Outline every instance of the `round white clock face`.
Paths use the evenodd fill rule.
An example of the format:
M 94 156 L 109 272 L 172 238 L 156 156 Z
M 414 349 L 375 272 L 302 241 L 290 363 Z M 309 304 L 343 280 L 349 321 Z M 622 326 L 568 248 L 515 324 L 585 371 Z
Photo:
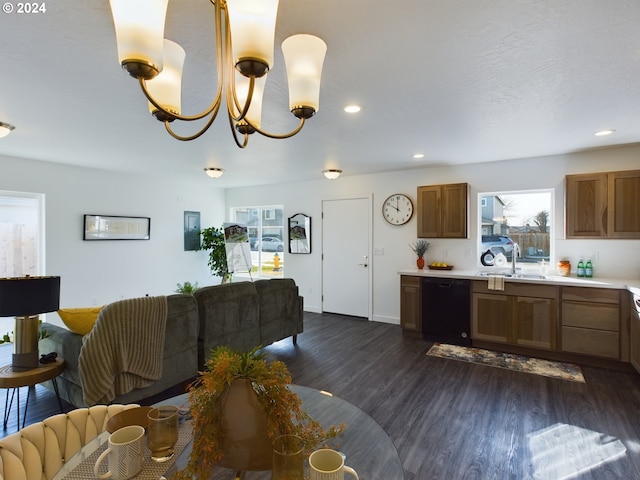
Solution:
M 384 201 L 382 208 L 382 212 L 383 216 L 388 223 L 395 225 L 402 225 L 408 222 L 411 218 L 413 214 L 413 204 L 410 198 L 403 194 L 393 194 Z

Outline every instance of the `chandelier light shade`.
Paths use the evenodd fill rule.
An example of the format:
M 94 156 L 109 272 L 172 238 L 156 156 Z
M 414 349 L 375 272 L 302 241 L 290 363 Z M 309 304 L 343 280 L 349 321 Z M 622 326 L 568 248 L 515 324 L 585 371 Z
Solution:
M 282 48 L 287 71 L 289 92 L 290 110 L 298 117 L 308 118 L 319 110 L 319 98 L 321 74 L 327 48 L 325 42 L 315 36 L 304 34 L 299 34 L 287 38 L 282 44 Z M 300 109 L 308 109 L 308 111 L 295 113 Z
M 200 137 L 214 122 L 222 105 L 225 105 L 234 140 L 241 149 L 247 147 L 249 135 L 256 132 L 268 137 L 278 139 L 288 138 L 298 133 L 306 121 L 319 110 L 319 97 L 322 69 L 327 48 L 325 42 L 317 37 L 305 34 L 294 35 L 284 40 L 282 47 L 288 79 L 290 112 L 300 121 L 294 129 L 286 133 L 270 133 L 261 128 L 262 99 L 267 75 L 274 65 L 274 42 L 278 0 L 210 0 L 215 12 L 214 19 L 217 86 L 212 94 L 213 102 L 198 113 L 191 115 L 183 114 L 181 110 L 182 68 L 186 54 L 175 42 L 164 39 L 164 28 L 168 0 L 110 0 L 116 35 L 118 58 L 124 70 L 137 79 L 144 94 L 148 99 L 150 112 L 164 124 L 169 134 L 178 140 L 187 141 Z M 188 122 L 200 120 L 205 124 L 192 135 L 178 135 L 169 124 L 176 120 Z
M 36 368 L 39 364 L 38 348 L 39 328 L 39 319 L 38 314 L 58 310 L 60 293 L 60 277 L 49 276 L 45 277 L 32 277 L 28 276 L 15 278 L 0 278 L 0 317 L 15 316 L 14 343 L 14 352 L 12 358 L 12 368 L 15 372 Z
M 273 65 L 276 18 L 279 0 L 227 0 L 226 4 L 232 41 L 232 49 L 233 63 L 243 75 L 248 76 L 252 74 L 258 77 L 265 75 Z
M 328 170 L 323 170 L 322 172 L 327 179 L 334 180 L 338 178 L 341 174 L 343 170 L 337 169 L 326 169 Z
M 224 169 L 220 168 L 205 168 L 204 170 L 207 175 L 212 178 L 217 179 L 215 178 L 220 178 L 223 174 L 224 173 Z
M 16 128 L 12 125 L 7 123 L 1 122 L 0 123 L 0 138 L 6 137 L 8 135 Z
M 147 82 L 147 87 L 149 92 L 157 101 L 163 109 L 174 114 L 181 114 L 181 94 L 182 72 L 185 56 L 185 51 L 181 46 L 174 42 L 164 39 L 164 46 L 163 69 L 157 76 Z M 166 116 L 149 101 L 149 110 L 156 118 L 161 117 L 169 121 L 173 121 L 173 117 Z
M 156 76 L 163 68 L 163 42 L 165 22 L 168 0 L 110 0 L 117 41 L 118 58 L 122 66 L 128 73 L 136 78 L 150 79 Z

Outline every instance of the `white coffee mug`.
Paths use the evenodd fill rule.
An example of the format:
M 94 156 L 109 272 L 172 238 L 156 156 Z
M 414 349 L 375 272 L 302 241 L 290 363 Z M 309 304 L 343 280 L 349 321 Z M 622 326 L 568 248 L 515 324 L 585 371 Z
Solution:
M 108 447 L 99 457 L 94 467 L 94 475 L 98 479 L 127 480 L 138 474 L 141 470 L 144 462 L 145 446 L 144 436 L 146 431 L 142 426 L 136 425 L 131 425 L 119 429 L 110 435 L 108 441 Z M 101 464 L 108 456 L 108 471 L 104 474 L 99 474 L 99 468 Z
M 344 457 L 338 452 L 331 449 L 321 449 L 313 452 L 309 457 L 310 475 L 310 480 L 343 480 L 345 472 L 350 474 L 357 480 L 359 480 L 356 471 L 351 467 L 344 465 Z

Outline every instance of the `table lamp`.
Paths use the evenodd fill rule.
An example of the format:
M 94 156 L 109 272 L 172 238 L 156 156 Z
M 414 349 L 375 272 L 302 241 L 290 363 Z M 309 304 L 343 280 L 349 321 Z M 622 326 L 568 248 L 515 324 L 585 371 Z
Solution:
M 26 276 L 13 278 L 0 278 L 0 317 L 15 316 L 14 343 L 14 352 L 12 356 L 12 371 L 23 371 L 38 367 L 39 363 L 38 341 L 39 337 L 39 314 L 59 310 L 60 282 L 60 277 L 47 276 L 37 277 Z

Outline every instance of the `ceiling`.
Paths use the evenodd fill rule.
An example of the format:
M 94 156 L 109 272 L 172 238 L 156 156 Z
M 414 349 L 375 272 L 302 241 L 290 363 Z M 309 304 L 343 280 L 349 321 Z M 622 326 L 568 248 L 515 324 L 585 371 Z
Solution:
M 354 0 L 281 0 L 276 33 L 276 63 L 267 81 L 262 128 L 280 134 L 295 128 L 297 121 L 289 112 L 283 61 L 279 45 L 285 37 L 295 33 L 312 33 L 327 42 L 319 111 L 296 137 L 286 140 L 275 140 L 253 135 L 246 150 L 237 149 L 223 115 L 203 137 L 189 143 L 171 139 L 160 122 L 151 117 L 137 82 L 122 71 L 117 60 L 115 37 L 108 0 L 46 2 L 45 14 L 0 14 L 0 120 L 16 125 L 16 131 L 0 141 L 0 154 L 119 171 L 157 174 L 209 182 L 222 188 L 317 179 L 325 168 L 341 168 L 345 176 L 438 165 L 452 165 L 548 155 L 640 142 L 640 1 L 634 0 L 400 0 L 393 2 Z M 183 113 L 194 114 L 209 104 L 214 92 L 213 7 L 205 0 L 170 0 L 165 36 L 181 44 L 187 52 L 183 85 Z M 227 171 L 217 181 L 204 176 L 203 167 L 221 167 Z M 342 108 L 352 102 L 363 106 L 360 114 L 346 114 Z M 617 130 L 612 136 L 596 137 L 593 133 L 606 127 Z M 424 159 L 413 159 L 413 153 L 424 153 Z

